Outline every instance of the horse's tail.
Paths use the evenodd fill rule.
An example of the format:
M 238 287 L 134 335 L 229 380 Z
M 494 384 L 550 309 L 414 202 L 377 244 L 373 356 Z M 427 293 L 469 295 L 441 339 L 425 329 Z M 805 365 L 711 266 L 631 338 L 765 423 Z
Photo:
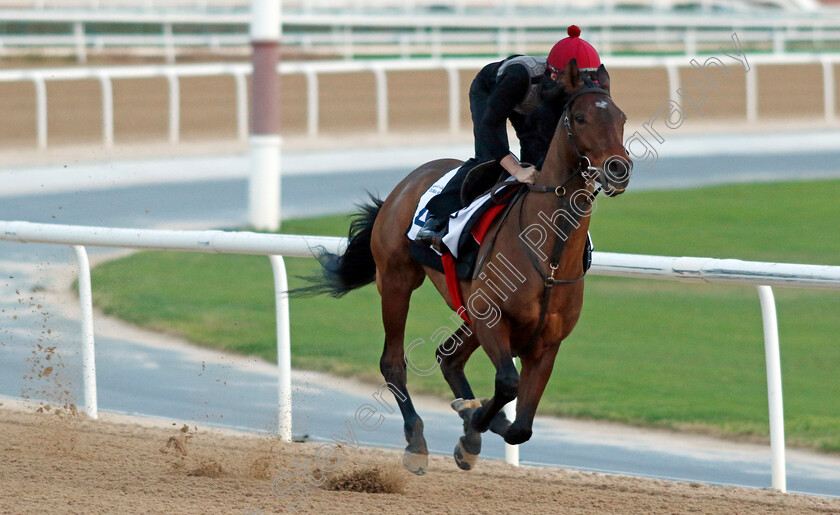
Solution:
M 376 268 L 371 249 L 371 239 L 374 223 L 384 202 L 370 193 L 370 202 L 358 204 L 359 210 L 352 218 L 348 235 L 348 246 L 342 254 L 333 254 L 320 247 L 316 252 L 316 256 L 322 267 L 322 274 L 306 278 L 312 284 L 289 291 L 290 296 L 308 296 L 326 294 L 338 298 L 353 290 L 374 282 L 376 277 Z

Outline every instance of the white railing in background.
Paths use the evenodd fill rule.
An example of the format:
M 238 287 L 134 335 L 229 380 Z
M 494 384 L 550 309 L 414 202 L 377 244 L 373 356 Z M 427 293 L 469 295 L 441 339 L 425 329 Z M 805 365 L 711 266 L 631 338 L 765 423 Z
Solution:
M 483 54 L 507 55 L 514 52 L 544 52 L 565 33 L 558 17 L 584 27 L 584 37 L 598 48 L 603 56 L 618 51 L 638 51 L 639 44 L 644 52 L 681 52 L 692 56 L 703 44 L 708 52 L 728 44 L 731 33 L 737 31 L 744 44 L 757 44 L 781 54 L 805 43 L 817 51 L 834 47 L 840 42 L 840 10 L 787 12 L 783 17 L 775 10 L 730 11 L 633 10 L 620 12 L 608 9 L 545 12 L 510 9 L 508 13 L 474 11 L 467 16 L 458 11 L 420 10 L 366 12 L 363 7 L 355 6 L 353 10 L 286 9 L 282 16 L 282 44 L 305 51 L 325 53 L 351 58 L 355 56 L 429 54 L 433 56 Z M 144 47 L 148 49 L 162 49 L 169 62 L 173 61 L 179 48 L 200 46 L 214 51 L 226 46 L 247 49 L 248 9 L 222 11 L 210 10 L 95 9 L 91 10 L 1 9 L 0 19 L 9 24 L 0 38 L 0 56 L 13 48 L 70 48 L 79 62 L 85 62 L 89 49 Z
M 85 391 L 85 412 L 93 418 L 97 416 L 91 288 L 89 266 L 84 245 L 123 248 L 266 255 L 270 257 L 275 280 L 278 339 L 279 409 L 279 435 L 289 442 L 291 438 L 291 399 L 289 333 L 286 272 L 282 256 L 293 257 L 313 257 L 313 248 L 322 247 L 332 252 L 338 252 L 346 246 L 346 238 L 261 234 L 248 232 L 151 230 L 42 224 L 16 221 L 0 221 L 0 240 L 28 243 L 64 244 L 74 247 L 79 264 L 79 287 L 82 306 L 82 324 Z M 767 375 L 772 464 L 772 488 L 786 492 L 785 451 L 782 388 L 778 332 L 772 286 L 840 290 L 840 266 L 827 266 L 756 262 L 727 259 L 658 256 L 595 252 L 590 274 L 597 275 L 703 283 L 718 283 L 757 286 L 762 311 Z M 518 453 L 506 450 L 506 457 L 518 465 Z
M 372 57 L 395 57 L 407 58 L 429 56 L 433 58 L 462 55 L 478 55 L 545 54 L 563 33 L 555 29 L 527 31 L 510 27 L 474 30 L 441 29 L 434 27 L 425 30 L 384 30 L 376 32 L 337 29 L 303 32 L 286 31 L 281 37 L 284 48 L 297 48 L 303 53 L 340 56 L 345 59 Z M 108 49 L 142 49 L 144 54 L 162 55 L 170 65 L 175 62 L 179 53 L 191 48 L 219 54 L 224 48 L 245 55 L 250 42 L 247 33 L 219 33 L 197 34 L 173 32 L 172 23 L 163 23 L 159 34 L 87 34 L 83 22 L 74 22 L 72 31 L 65 34 L 0 34 L 0 55 L 7 54 L 14 48 L 33 53 L 36 49 L 68 49 L 79 63 L 86 63 L 91 52 L 101 53 Z M 648 52 L 672 53 L 678 51 L 687 56 L 694 56 L 701 47 L 707 50 L 729 44 L 733 29 L 700 30 L 693 28 L 683 30 L 668 28 L 647 30 L 605 29 L 588 32 L 586 39 L 599 49 L 602 56 L 631 51 L 634 45 Z M 748 46 L 763 46 L 777 54 L 785 54 L 795 43 L 836 48 L 840 41 L 840 24 L 817 31 L 770 29 L 738 30 L 741 42 Z
M 636 8 L 646 5 L 656 9 L 669 9 L 683 5 L 684 1 L 672 0 L 452 0 L 445 2 L 438 0 L 280 0 L 283 9 L 298 9 L 306 12 L 314 10 L 387 10 L 413 12 L 417 10 L 437 10 L 444 8 L 460 13 L 470 9 L 492 9 L 509 12 L 518 9 L 543 9 L 557 12 L 569 8 L 599 8 L 607 10 L 626 5 Z M 149 10 L 194 9 L 198 10 L 215 9 L 247 9 L 251 0 L 7 0 L 7 7 L 18 8 L 49 9 L 85 8 L 94 9 L 144 9 Z M 714 7 L 742 11 L 756 6 L 765 7 L 769 4 L 796 10 L 811 10 L 818 7 L 816 0 L 767 0 L 759 2 L 750 0 L 701 0 L 697 3 L 705 11 Z
M 169 98 L 168 138 L 172 144 L 180 141 L 180 78 L 203 76 L 232 76 L 236 86 L 237 135 L 240 140 L 246 140 L 248 133 L 248 100 L 247 77 L 251 72 L 251 65 L 246 63 L 221 64 L 137 66 L 0 70 L 0 82 L 32 82 L 35 87 L 36 107 L 35 111 L 37 142 L 39 148 L 46 149 L 48 141 L 46 81 L 97 80 L 102 86 L 102 142 L 106 147 L 114 144 L 114 104 L 112 92 L 112 80 L 117 79 L 167 78 Z M 278 65 L 278 72 L 284 75 L 302 75 L 306 77 L 307 95 L 307 113 L 306 134 L 313 137 L 319 135 L 319 76 L 325 74 L 356 73 L 363 72 L 372 73 L 375 79 L 375 88 L 377 131 L 382 134 L 388 133 L 388 72 L 409 71 L 446 70 L 448 83 L 448 125 L 451 132 L 456 133 L 461 130 L 461 97 L 460 70 L 477 70 L 488 63 L 486 59 L 423 59 L 401 60 L 284 62 Z M 758 120 L 758 95 L 760 67 L 764 65 L 799 64 L 819 64 L 822 70 L 823 117 L 826 122 L 834 123 L 837 117 L 835 104 L 836 86 L 834 68 L 840 61 L 840 54 L 807 54 L 785 55 L 759 54 L 747 56 L 752 70 L 745 74 L 746 86 L 745 100 L 747 121 L 754 122 Z M 690 69 L 690 58 L 678 56 L 664 57 L 613 57 L 608 60 L 610 69 L 637 68 L 663 68 L 667 71 L 668 89 L 673 101 L 681 103 L 675 92 L 681 87 L 679 69 Z

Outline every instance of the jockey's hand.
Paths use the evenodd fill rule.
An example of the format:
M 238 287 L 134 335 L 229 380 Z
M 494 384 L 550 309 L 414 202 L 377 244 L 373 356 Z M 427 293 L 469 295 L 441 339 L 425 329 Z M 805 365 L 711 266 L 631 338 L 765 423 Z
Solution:
M 501 166 L 511 174 L 518 182 L 534 184 L 539 173 L 538 169 L 532 165 L 527 165 L 523 167 L 516 159 L 513 155 L 509 154 L 500 161 Z
M 535 183 L 537 177 L 540 171 L 535 167 L 531 165 L 525 166 L 527 167 L 517 166 L 516 170 L 512 174 L 519 182 L 532 184 Z

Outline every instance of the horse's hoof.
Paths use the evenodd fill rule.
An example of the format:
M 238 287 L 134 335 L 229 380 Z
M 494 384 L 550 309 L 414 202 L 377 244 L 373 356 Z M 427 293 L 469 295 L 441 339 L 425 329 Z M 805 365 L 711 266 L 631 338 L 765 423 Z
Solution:
M 479 455 L 465 451 L 460 440 L 455 447 L 453 454 L 456 463 L 460 469 L 467 471 L 471 470 L 477 463 Z
M 508 420 L 504 412 L 505 411 L 499 411 L 494 417 L 491 421 L 489 428 L 490 431 L 500 436 L 504 437 L 512 423 L 512 422 Z
M 428 454 L 417 454 L 406 451 L 403 456 L 403 466 L 410 472 L 417 475 L 423 475 L 425 474 L 429 464 L 429 458 Z
M 481 402 L 477 399 L 467 399 L 459 398 L 452 401 L 450 405 L 453 409 L 460 414 L 464 410 L 476 408 L 481 407 Z
M 508 429 L 503 438 L 504 438 L 505 442 L 511 445 L 519 445 L 529 440 L 532 435 L 532 429 L 523 425 L 518 425 L 515 421 Z

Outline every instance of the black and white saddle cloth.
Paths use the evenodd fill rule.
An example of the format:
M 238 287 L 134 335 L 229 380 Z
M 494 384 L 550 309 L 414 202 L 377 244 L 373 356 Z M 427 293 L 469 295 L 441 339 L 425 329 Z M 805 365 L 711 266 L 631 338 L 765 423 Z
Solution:
M 523 193 L 522 185 L 511 176 L 504 182 L 509 183 L 495 189 L 494 193 L 488 192 L 480 195 L 468 205 L 452 214 L 447 222 L 447 232 L 442 241 L 456 261 L 456 273 L 459 278 L 470 278 L 480 244 L 472 236 L 470 230 L 486 211 L 497 204 L 511 202 L 519 195 Z M 422 264 L 443 272 L 443 266 L 440 258 L 441 253 L 430 247 L 416 242 L 416 235 L 428 219 L 428 210 L 426 206 L 433 197 L 442 191 L 459 169 L 455 168 L 443 176 L 430 187 L 421 197 L 416 208 L 411 225 L 405 234 L 413 242 L 410 249 L 413 258 Z M 587 232 L 587 242 L 584 254 L 584 270 L 588 270 L 591 263 L 591 253 L 593 249 L 591 235 Z
M 507 180 L 510 184 L 498 188 L 492 197 L 490 191 L 473 200 L 470 204 L 450 215 L 447 225 L 447 231 L 442 242 L 457 261 L 461 251 L 463 240 L 469 238 L 469 230 L 478 219 L 491 207 L 496 204 L 493 199 L 502 197 L 507 192 L 522 185 L 511 176 Z M 455 168 L 436 181 L 421 197 L 415 211 L 412 224 L 406 233 L 410 240 L 416 242 L 416 235 L 425 223 L 428 217 L 427 203 L 436 195 L 440 193 L 460 168 Z

